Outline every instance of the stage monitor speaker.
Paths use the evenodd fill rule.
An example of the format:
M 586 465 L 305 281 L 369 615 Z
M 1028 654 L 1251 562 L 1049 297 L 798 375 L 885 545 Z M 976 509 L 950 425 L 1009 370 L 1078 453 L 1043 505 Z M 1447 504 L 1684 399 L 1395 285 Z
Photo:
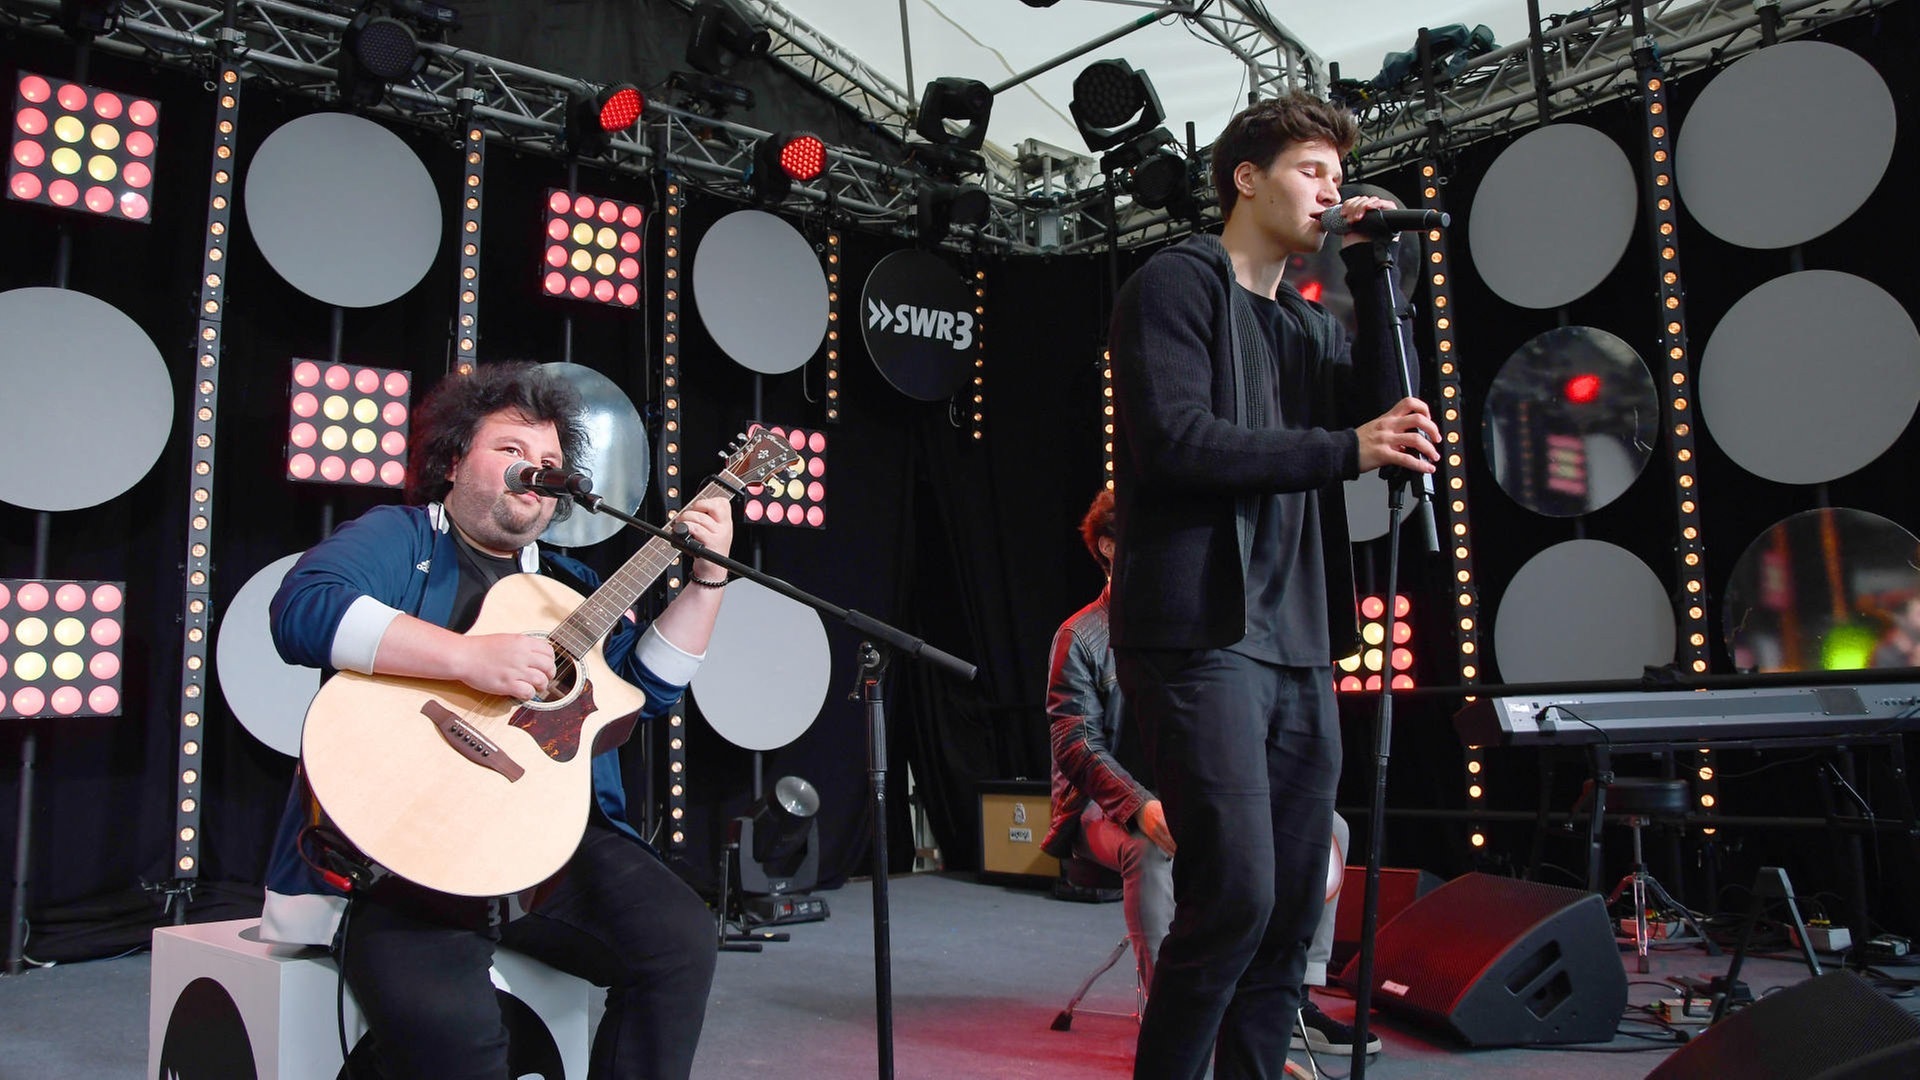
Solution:
M 1834 971 L 1765 996 L 1700 1033 L 1649 1074 L 1648 1080 L 1716 1080 L 1738 1076 L 1742 1080 L 1861 1080 L 1920 1076 L 1920 1021 L 1852 972 Z
M 1358 952 L 1363 914 L 1366 867 L 1347 865 L 1344 869 L 1343 884 L 1336 904 L 1335 927 L 1330 960 L 1333 965 L 1343 965 Z M 1377 907 L 1378 925 L 1384 926 L 1408 906 L 1443 883 L 1440 877 L 1426 870 L 1382 867 L 1380 873 Z
M 1627 999 L 1627 977 L 1601 896 L 1580 890 L 1473 873 L 1450 881 L 1412 903 L 1377 931 L 1372 1001 L 1380 1008 L 1447 1031 L 1469 1046 L 1510 1046 L 1611 1041 L 1623 1016 Z M 1360 959 L 1356 956 L 1341 975 L 1342 984 L 1357 989 Z

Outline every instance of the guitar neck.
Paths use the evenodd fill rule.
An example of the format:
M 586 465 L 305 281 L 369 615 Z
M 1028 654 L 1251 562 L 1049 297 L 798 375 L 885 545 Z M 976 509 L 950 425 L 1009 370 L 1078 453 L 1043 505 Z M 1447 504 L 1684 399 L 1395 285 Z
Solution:
M 601 639 L 675 559 L 677 551 L 669 541 L 652 536 L 622 567 L 602 583 L 597 590 L 547 636 L 570 655 L 582 655 Z M 733 492 L 717 482 L 710 482 L 689 501 L 716 496 L 730 498 Z

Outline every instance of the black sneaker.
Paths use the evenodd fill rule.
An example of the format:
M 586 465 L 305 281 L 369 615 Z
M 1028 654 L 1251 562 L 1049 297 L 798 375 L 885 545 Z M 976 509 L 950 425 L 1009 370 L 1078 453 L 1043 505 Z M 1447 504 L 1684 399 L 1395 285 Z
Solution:
M 1292 1037 L 1292 1049 L 1344 1056 L 1351 1056 L 1356 1029 L 1326 1015 L 1310 998 L 1302 1002 L 1300 1022 Z M 1383 1043 L 1370 1030 L 1365 1051 L 1370 1055 L 1380 1052 Z

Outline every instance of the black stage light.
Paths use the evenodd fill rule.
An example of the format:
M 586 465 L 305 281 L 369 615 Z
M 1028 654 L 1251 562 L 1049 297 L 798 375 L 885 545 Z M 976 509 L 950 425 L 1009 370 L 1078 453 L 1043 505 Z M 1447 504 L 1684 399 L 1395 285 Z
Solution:
M 942 77 L 929 82 L 921 100 L 914 130 L 930 142 L 978 151 L 983 144 L 994 99 L 991 90 L 982 81 L 955 77 Z M 945 126 L 946 120 L 965 121 L 968 125 L 956 134 Z
M 616 83 L 590 95 L 570 95 L 565 139 L 568 147 L 576 156 L 589 157 L 603 153 L 610 144 L 612 135 L 628 130 L 636 123 L 645 107 L 645 98 L 632 83 Z
M 56 22 L 64 32 L 77 41 L 89 41 L 98 35 L 108 33 L 116 29 L 121 14 L 122 4 L 119 0 L 60 0 Z
M 1192 202 L 1192 182 L 1187 162 L 1170 148 L 1163 147 L 1153 151 L 1133 170 L 1131 184 L 1134 200 L 1138 205 L 1151 209 L 1165 209 Z
M 709 75 L 725 75 L 740 59 L 764 56 L 771 43 L 770 34 L 764 22 L 739 0 L 701 0 L 694 7 L 694 28 L 686 50 L 686 62 L 698 70 Z
M 443 40 L 446 33 L 461 30 L 463 25 L 456 8 L 429 0 L 387 0 L 388 7 L 395 15 L 411 19 L 415 25 L 431 34 L 436 41 Z
M 824 142 L 818 136 L 804 132 L 790 133 L 782 132 L 773 134 L 757 143 L 754 152 L 754 162 L 749 181 L 757 199 L 764 204 L 778 203 L 786 197 L 793 181 L 808 182 L 818 179 L 825 172 L 826 156 Z
M 989 217 L 991 208 L 987 192 L 978 185 L 953 185 L 928 181 L 918 191 L 916 213 L 917 237 L 921 243 L 930 246 L 944 239 L 954 225 L 977 226 L 985 224 Z
M 985 157 L 977 151 L 954 145 L 918 141 L 906 144 L 910 161 L 930 173 L 950 179 L 969 174 L 978 174 L 986 171 Z
M 338 57 L 337 80 L 343 99 L 353 104 L 370 106 L 381 102 L 390 83 L 409 80 L 424 70 L 428 58 L 420 48 L 415 32 L 400 20 L 385 16 L 374 16 L 363 10 L 350 22 L 343 35 Z
M 736 865 L 745 921 L 764 924 L 826 918 L 824 902 L 795 903 L 792 898 L 808 892 L 818 883 L 819 829 L 816 818 L 821 799 L 815 787 L 797 776 L 784 776 L 743 815 L 732 819 L 729 830 L 729 848 Z
M 713 115 L 719 116 L 731 109 L 753 109 L 756 97 L 749 87 L 724 79 L 696 72 L 676 71 L 668 77 L 667 88 L 681 92 L 694 105 L 704 104 L 714 110 Z
M 1143 71 L 1133 68 L 1123 58 L 1097 61 L 1075 77 L 1069 111 L 1090 150 L 1104 150 L 1154 128 L 1164 120 L 1165 115 L 1152 84 Z

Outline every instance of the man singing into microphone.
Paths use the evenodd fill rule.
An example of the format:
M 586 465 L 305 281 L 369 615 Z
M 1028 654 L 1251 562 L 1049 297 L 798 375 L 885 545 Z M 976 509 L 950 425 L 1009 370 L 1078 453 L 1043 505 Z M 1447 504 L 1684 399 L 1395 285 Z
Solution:
M 640 839 L 627 822 L 617 754 L 612 749 L 591 760 L 593 811 L 575 854 L 526 911 L 518 898 L 455 897 L 391 876 L 353 892 L 351 905 L 321 870 L 313 828 L 325 819 L 298 775 L 270 862 L 262 934 L 272 940 L 331 946 L 372 1032 L 384 1077 L 498 1078 L 509 1075 L 508 1036 L 488 972 L 496 941 L 608 989 L 605 1012 L 592 1049 L 590 1077 L 660 1079 L 689 1076 L 715 963 L 717 935 L 707 906 Z M 556 512 L 553 499 L 525 487 L 525 461 L 560 475 L 587 445 L 581 401 L 570 385 L 526 364 L 491 364 L 442 380 L 416 411 L 408 477 L 409 506 L 377 506 L 309 550 L 288 574 L 272 603 L 272 635 L 285 660 L 314 667 L 462 682 L 486 694 L 524 700 L 544 691 L 556 673 L 555 653 L 545 636 L 512 633 L 467 635 L 490 585 L 515 572 L 547 572 L 589 592 L 599 581 L 576 560 L 541 551 L 535 542 Z M 666 715 L 703 659 L 720 605 L 725 570 L 700 560 L 690 570 L 693 584 L 644 629 L 621 619 L 607 638 L 605 655 L 620 675 L 646 693 L 642 722 Z M 731 547 L 731 507 L 722 499 L 707 499 L 687 506 L 676 518 L 692 537 L 721 555 Z M 394 716 L 393 724 L 422 723 L 420 717 Z
M 1352 343 L 1331 316 L 1280 280 L 1289 254 L 1315 252 L 1328 237 L 1319 215 L 1339 205 L 1346 221 L 1392 204 L 1373 197 L 1340 200 L 1341 160 L 1357 135 L 1352 116 L 1306 94 L 1255 103 L 1231 120 L 1213 147 L 1213 177 L 1226 223 L 1221 236 L 1200 235 L 1155 255 L 1121 288 L 1110 329 L 1116 394 L 1116 531 L 1110 612 L 1119 680 L 1139 727 L 1179 855 L 1173 862 L 1176 916 L 1161 948 L 1138 1044 L 1136 1078 L 1199 1080 L 1212 1057 L 1217 1080 L 1281 1076 L 1299 1003 L 1307 948 L 1321 912 L 1340 748 L 1330 663 L 1354 641 L 1355 609 L 1340 481 L 1386 465 L 1431 473 L 1439 434 L 1423 401 L 1401 394 L 1386 291 L 1362 234 L 1342 238 L 1359 329 Z

